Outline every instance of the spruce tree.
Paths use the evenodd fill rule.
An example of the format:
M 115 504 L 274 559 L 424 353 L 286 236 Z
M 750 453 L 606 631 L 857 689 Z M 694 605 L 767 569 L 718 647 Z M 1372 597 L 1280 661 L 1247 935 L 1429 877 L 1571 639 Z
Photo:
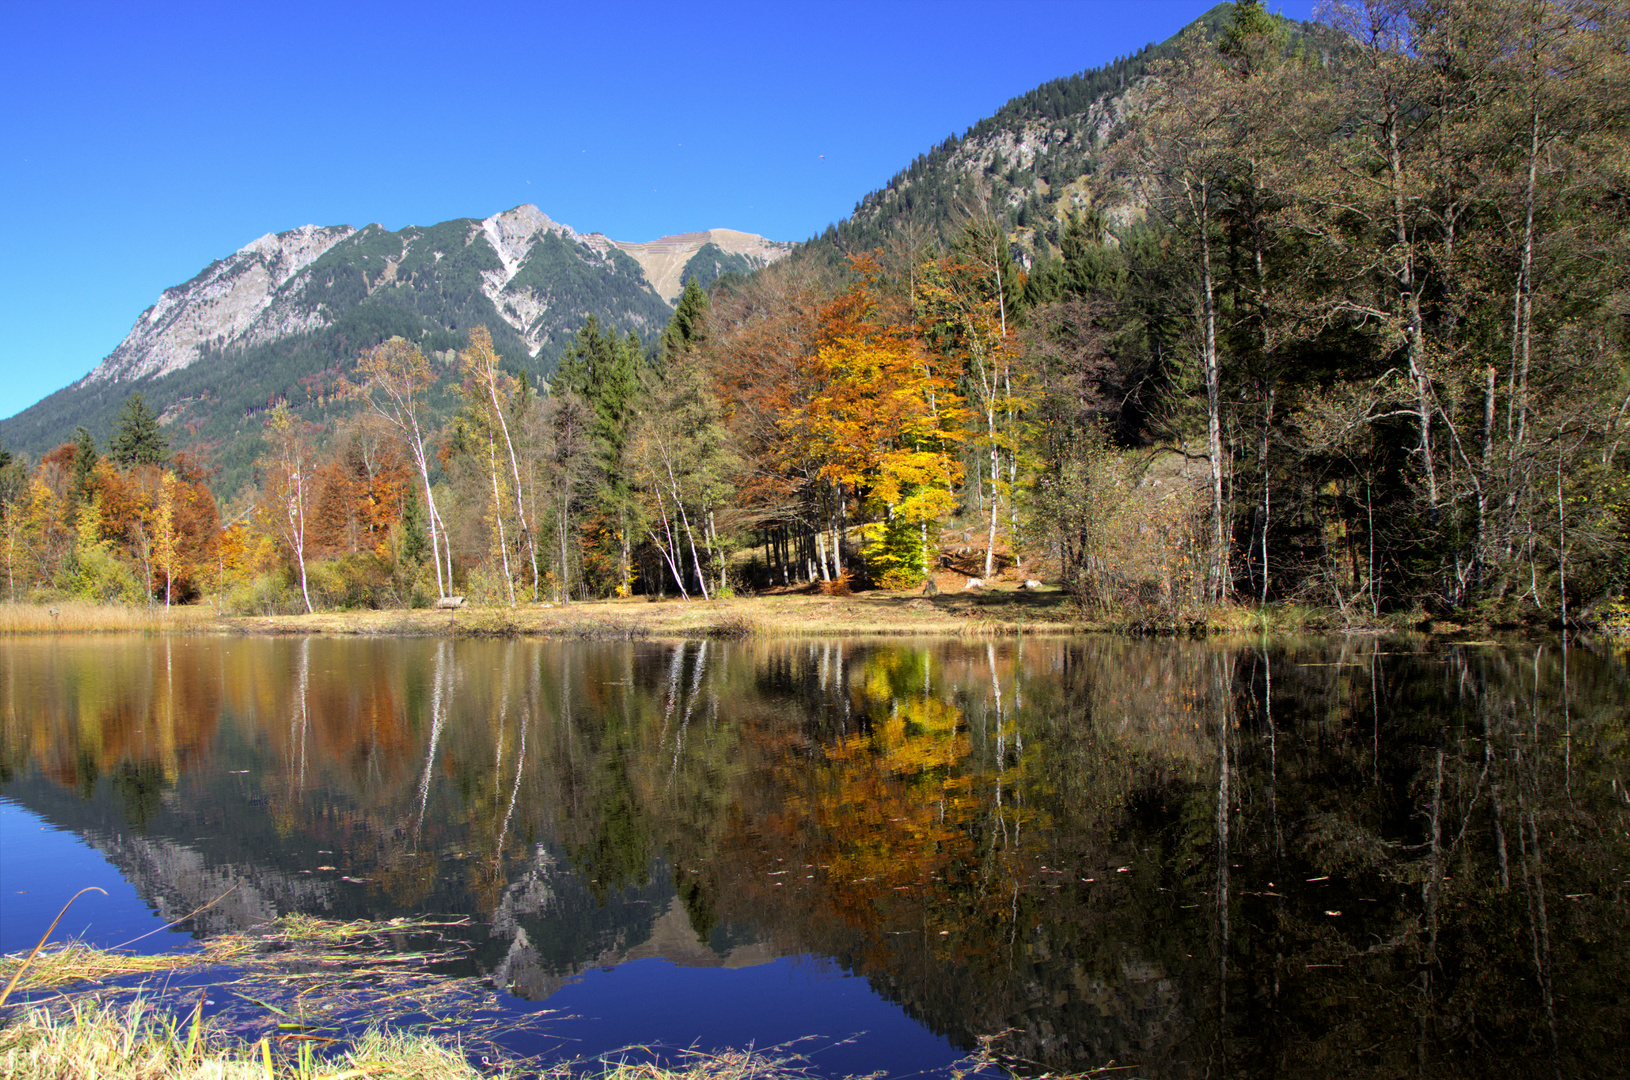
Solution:
M 109 447 L 111 457 L 120 465 L 127 467 L 139 464 L 163 464 L 170 459 L 170 451 L 167 440 L 160 429 L 157 418 L 148 408 L 140 391 L 131 394 L 125 401 L 114 436 Z
M 702 321 L 709 306 L 708 296 L 693 276 L 688 280 L 671 319 L 663 334 L 661 354 L 664 363 L 671 363 L 674 358 L 701 338 L 702 332 Z
M 94 439 L 91 432 L 82 425 L 76 428 L 75 441 L 76 448 L 72 466 L 72 489 L 75 500 L 81 502 L 85 499 L 98 457 Z

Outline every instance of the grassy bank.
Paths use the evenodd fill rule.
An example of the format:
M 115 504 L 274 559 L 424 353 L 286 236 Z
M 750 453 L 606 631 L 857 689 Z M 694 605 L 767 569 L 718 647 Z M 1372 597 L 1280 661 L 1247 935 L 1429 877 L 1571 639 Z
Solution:
M 1082 627 L 1068 598 L 1058 592 L 995 592 L 934 597 L 874 591 L 843 597 L 796 593 L 706 601 L 628 599 L 533 605 L 470 607 L 453 611 L 417 610 L 321 612 L 315 614 L 231 619 L 225 621 L 242 632 L 499 636 L 522 635 L 578 639 L 678 638 L 717 637 L 925 636 L 1076 632 Z
M 64 601 L 49 604 L 0 603 L 0 636 L 64 633 L 97 633 L 116 632 L 133 633 L 194 632 L 218 629 L 221 625 L 213 609 L 207 606 L 151 606 L 95 603 L 83 601 Z
M 484 605 L 452 610 L 419 609 L 323 611 L 308 615 L 220 616 L 210 604 L 170 609 L 77 603 L 56 606 L 0 603 L 0 637 L 56 633 L 141 632 L 443 636 L 529 636 L 576 640 L 733 638 L 906 637 L 981 637 L 1033 634 L 1124 633 L 1139 634 L 1248 633 L 1293 634 L 1353 631 L 1408 632 L 1451 638 L 1489 634 L 1491 627 L 1475 620 L 1430 619 L 1417 612 L 1355 622 L 1332 610 L 1287 603 L 1262 606 L 1217 606 L 1172 622 L 1126 614 L 1084 613 L 1064 592 L 1049 588 L 1034 591 L 1000 588 L 933 596 L 872 590 L 845 596 L 827 596 L 815 591 L 793 591 L 709 601 L 637 598 L 552 604 Z

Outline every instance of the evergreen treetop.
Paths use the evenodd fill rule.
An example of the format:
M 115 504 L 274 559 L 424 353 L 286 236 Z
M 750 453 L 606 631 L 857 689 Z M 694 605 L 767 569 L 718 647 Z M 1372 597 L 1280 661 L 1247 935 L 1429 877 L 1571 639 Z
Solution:
M 702 329 L 702 320 L 709 307 L 708 296 L 693 276 L 687 282 L 670 320 L 663 334 L 661 351 L 664 364 L 669 362 L 701 337 Z
M 143 395 L 138 390 L 127 397 L 121 412 L 114 435 L 109 445 L 109 454 L 120 465 L 127 467 L 139 464 L 164 464 L 171 458 L 168 440 L 159 427 L 158 419 L 147 406 Z

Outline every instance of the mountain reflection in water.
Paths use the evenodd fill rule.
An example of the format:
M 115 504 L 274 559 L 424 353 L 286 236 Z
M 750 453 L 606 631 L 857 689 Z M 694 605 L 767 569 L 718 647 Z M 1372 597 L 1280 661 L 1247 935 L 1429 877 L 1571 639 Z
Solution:
M 521 998 L 540 1001 L 583 972 L 652 957 L 680 965 L 741 968 L 801 955 L 860 976 L 924 1027 L 965 1049 L 987 1034 L 1026 1071 L 1133 1066 L 1141 1076 L 1328 1075 L 1614 1075 L 1630 1017 L 1628 686 L 1623 661 L 1561 646 L 1415 648 L 1371 639 L 1284 643 L 1076 640 L 559 644 L 516 640 L 35 639 L 0 645 L 0 795 L 98 845 L 160 913 L 174 919 L 236 886 L 191 925 L 198 935 L 244 928 L 293 910 L 337 919 L 457 912 L 477 915 L 469 963 Z

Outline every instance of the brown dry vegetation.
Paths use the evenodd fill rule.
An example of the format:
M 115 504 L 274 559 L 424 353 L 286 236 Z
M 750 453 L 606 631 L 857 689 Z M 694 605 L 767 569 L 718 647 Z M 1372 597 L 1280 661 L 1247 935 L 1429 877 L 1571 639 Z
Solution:
M 874 590 L 828 595 L 818 586 L 709 601 L 635 597 L 556 604 L 473 604 L 460 609 L 325 610 L 310 614 L 228 617 L 205 605 L 164 608 L 69 602 L 55 606 L 0 603 L 0 636 L 64 633 L 204 633 L 447 636 L 536 636 L 571 639 L 916 636 L 966 636 L 1108 632 L 1204 632 L 1353 630 L 1332 611 L 1284 604 L 1262 608 L 1225 605 L 1197 609 L 1182 623 L 1142 623 L 1116 613 L 1085 613 L 1066 593 L 1051 587 L 1029 592 L 1003 580 L 988 588 L 966 589 L 963 573 L 946 572 L 935 575 L 939 594 Z M 1424 624 L 1420 618 L 1404 616 L 1386 620 L 1378 629 L 1458 633 L 1464 628 L 1453 624 Z
M 0 636 L 27 634 L 112 632 L 162 632 L 210 630 L 220 627 L 214 609 L 207 606 L 189 606 L 133 605 L 79 601 L 64 601 L 47 604 L 0 603 Z
M 998 590 L 941 594 L 935 597 L 878 590 L 845 596 L 826 596 L 813 592 L 792 592 L 705 602 L 635 598 L 580 602 L 565 605 L 475 606 L 454 611 L 420 610 L 328 612 L 306 615 L 225 619 L 222 624 L 247 633 L 531 635 L 570 638 L 801 636 L 926 636 L 1023 633 L 1073 633 L 1085 629 L 1068 597 L 1057 591 L 1030 592 Z

